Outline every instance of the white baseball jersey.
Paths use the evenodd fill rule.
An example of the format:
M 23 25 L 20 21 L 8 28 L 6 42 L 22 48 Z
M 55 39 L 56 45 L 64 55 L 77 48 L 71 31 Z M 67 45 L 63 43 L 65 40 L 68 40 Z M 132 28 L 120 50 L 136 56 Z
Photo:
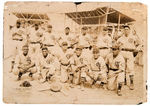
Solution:
M 50 54 L 47 55 L 47 57 L 44 57 L 41 53 L 39 61 L 39 66 L 44 67 L 50 68 L 50 65 L 54 64 L 55 60 L 55 58 Z
M 60 42 L 64 41 L 68 43 L 69 46 L 74 43 L 75 43 L 75 39 L 76 39 L 74 35 L 69 33 L 69 35 L 67 35 L 65 34 L 60 37 Z
M 91 68 L 91 70 L 97 70 L 97 71 L 101 71 L 101 72 L 107 72 L 107 68 L 106 68 L 106 65 L 104 59 L 100 55 L 99 58 L 95 60 L 92 56 L 91 61 L 90 61 L 90 68 Z M 97 64 L 99 64 L 99 66 Z M 100 67 L 99 67 L 100 66 Z
M 129 37 L 124 36 L 120 37 L 117 41 L 118 44 L 121 44 L 121 48 L 134 49 L 135 49 L 135 44 L 137 40 L 137 38 L 135 36 L 131 35 L 127 36 Z
M 28 64 L 27 58 L 29 58 L 30 57 L 32 62 L 32 59 L 29 55 L 24 56 L 21 52 L 20 54 L 16 56 L 15 62 L 16 66 L 24 64 Z
M 43 44 L 54 45 L 55 45 L 55 36 L 51 33 L 45 32 L 43 36 Z
M 26 38 L 25 33 L 25 29 L 23 28 L 18 28 L 14 27 L 11 32 L 13 36 L 12 37 L 14 39 L 21 39 L 25 40 Z M 13 35 L 13 34 L 14 34 L 15 35 Z
M 39 37 L 38 34 L 43 34 L 43 30 L 41 29 L 35 30 L 35 28 L 31 28 L 30 33 L 29 37 L 30 35 L 30 41 L 33 42 L 43 41 L 43 37 Z
M 113 55 L 113 53 L 110 53 L 106 58 L 106 64 L 109 64 L 109 68 L 123 70 L 124 72 L 125 68 L 125 61 L 122 55 L 119 53 L 117 57 L 114 58 Z
M 68 48 L 66 52 L 65 52 L 60 48 L 58 52 L 59 52 L 57 56 L 59 60 L 60 61 L 65 64 L 68 63 L 70 59 L 73 54 L 73 52 L 69 49 Z
M 70 61 L 71 64 L 75 66 L 75 70 L 77 67 L 80 67 L 84 65 L 87 65 L 88 63 L 87 59 L 85 59 L 82 55 L 78 57 L 75 53 L 71 58 Z
M 98 36 L 97 40 L 97 44 L 95 44 L 99 47 L 112 47 L 112 40 L 110 36 L 106 35 L 104 36 Z
M 78 42 L 79 40 L 79 45 L 83 46 L 84 47 L 89 47 L 91 42 L 93 42 L 90 40 L 92 40 L 90 35 L 88 34 L 84 35 L 80 35 L 79 38 Z

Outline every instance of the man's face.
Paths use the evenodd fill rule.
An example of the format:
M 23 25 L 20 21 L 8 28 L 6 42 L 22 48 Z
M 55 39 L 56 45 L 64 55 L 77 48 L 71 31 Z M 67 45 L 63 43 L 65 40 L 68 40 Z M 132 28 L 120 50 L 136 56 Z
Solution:
M 27 56 L 25 55 L 27 55 L 29 50 L 28 47 L 24 47 L 22 48 L 23 52 L 23 55 Z
M 76 49 L 76 50 L 75 52 L 77 56 L 80 56 L 82 52 L 82 49 Z
M 25 22 L 21 22 L 21 27 L 24 28 L 25 28 Z
M 39 28 L 39 26 L 37 25 L 35 25 L 35 30 L 38 30 Z
M 20 28 L 20 23 L 16 23 L 16 27 L 19 28 Z
M 43 56 L 46 57 L 48 54 L 48 50 L 44 49 L 42 51 Z
M 25 22 L 25 27 L 27 27 L 31 25 L 27 22 Z
M 128 36 L 130 32 L 130 29 L 129 28 L 125 28 L 124 31 L 125 36 Z
M 68 46 L 67 44 L 62 44 L 62 48 L 65 52 L 67 50 Z
M 27 63 L 30 64 L 31 64 L 31 59 L 27 59 Z
M 102 34 L 103 36 L 107 35 L 108 31 L 103 31 Z
M 99 53 L 97 52 L 93 52 L 94 59 L 98 59 L 99 55 Z
M 116 56 L 119 54 L 119 50 L 115 49 L 113 51 L 113 55 Z
M 65 29 L 65 34 L 69 34 L 70 30 L 71 29 L 66 28 L 68 29 Z
M 47 30 L 47 32 L 51 33 L 52 32 L 52 28 L 50 27 L 48 27 Z
M 86 35 L 86 32 L 88 32 L 84 29 L 81 30 L 82 35 Z
M 133 35 L 136 35 L 136 31 L 134 30 L 132 31 Z

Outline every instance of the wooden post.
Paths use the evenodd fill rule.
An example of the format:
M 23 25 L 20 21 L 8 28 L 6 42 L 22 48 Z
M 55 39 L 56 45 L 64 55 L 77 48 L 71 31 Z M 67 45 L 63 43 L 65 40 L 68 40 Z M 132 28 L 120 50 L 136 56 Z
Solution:
M 79 28 L 81 34 L 82 23 L 83 19 L 82 17 L 81 19 L 80 28 L 79 26 L 80 30 Z
M 105 17 L 106 21 L 105 19 L 105 24 L 107 24 L 108 15 L 109 9 L 109 7 L 107 7 L 106 14 L 106 19 Z
M 118 31 L 120 28 L 120 20 L 121 14 L 119 14 L 118 21 Z

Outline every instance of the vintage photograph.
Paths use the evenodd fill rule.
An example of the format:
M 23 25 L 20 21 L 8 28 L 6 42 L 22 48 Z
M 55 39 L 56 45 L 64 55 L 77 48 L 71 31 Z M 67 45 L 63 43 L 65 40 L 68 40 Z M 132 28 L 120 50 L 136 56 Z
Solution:
M 147 6 L 144 4 L 136 2 L 6 2 L 4 6 L 4 15 L 3 19 L 4 23 L 3 40 L 3 100 L 5 103 L 18 104 L 141 104 L 147 101 Z

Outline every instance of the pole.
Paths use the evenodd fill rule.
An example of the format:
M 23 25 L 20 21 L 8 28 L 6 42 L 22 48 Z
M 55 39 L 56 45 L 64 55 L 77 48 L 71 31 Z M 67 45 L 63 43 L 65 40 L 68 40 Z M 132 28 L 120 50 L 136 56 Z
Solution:
M 120 19 L 121 15 L 119 13 L 118 22 L 118 31 L 120 28 Z

